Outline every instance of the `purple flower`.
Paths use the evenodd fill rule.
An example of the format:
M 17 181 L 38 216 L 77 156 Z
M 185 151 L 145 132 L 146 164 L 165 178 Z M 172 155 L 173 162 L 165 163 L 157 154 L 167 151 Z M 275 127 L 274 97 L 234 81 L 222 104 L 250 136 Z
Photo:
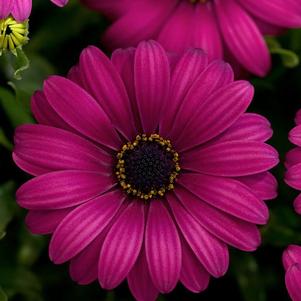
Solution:
M 298 190 L 301 190 L 301 110 L 299 110 L 296 115 L 295 121 L 297 126 L 290 131 L 289 135 L 289 139 L 292 143 L 296 145 L 296 147 L 289 151 L 286 156 L 286 161 L 285 163 L 287 170 L 285 174 L 285 182 L 290 186 Z M 294 204 L 295 211 L 299 214 L 301 214 L 301 194 L 295 199 Z
M 269 51 L 266 45 L 263 35 L 274 35 L 286 28 L 301 28 L 301 0 L 203 0 L 199 1 L 179 0 L 81 0 L 88 6 L 105 14 L 113 20 L 113 24 L 104 35 L 104 42 L 112 49 L 123 47 L 136 46 L 139 41 L 151 38 L 160 42 L 168 51 L 181 52 L 191 47 L 203 48 L 211 58 L 224 58 L 238 68 L 242 67 L 250 72 L 260 76 L 266 75 L 270 68 L 271 62 Z
M 290 296 L 293 301 L 300 301 L 301 299 L 301 247 L 296 245 L 289 245 L 287 249 L 284 251 L 283 256 L 283 264 L 286 272 L 285 275 L 285 280 L 286 286 Z
M 97 279 L 104 289 L 113 289 L 126 279 L 136 300 L 155 300 L 159 292 L 168 294 L 180 281 L 189 291 L 200 292 L 206 288 L 210 277 L 220 277 L 227 271 L 229 260 L 228 245 L 246 251 L 254 251 L 260 244 L 260 233 L 256 225 L 264 225 L 270 215 L 264 201 L 276 197 L 277 183 L 268 170 L 278 164 L 278 153 L 264 142 L 273 135 L 269 123 L 263 116 L 245 112 L 253 97 L 253 87 L 246 81 L 235 81 L 231 67 L 221 61 L 208 62 L 208 57 L 200 50 L 189 50 L 179 57 L 170 58 L 157 42 L 141 42 L 136 49 L 118 50 L 113 53 L 111 60 L 95 47 L 89 47 L 82 52 L 79 65 L 72 68 L 67 79 L 59 76 L 49 77 L 42 90 L 32 97 L 32 111 L 39 125 L 21 125 L 16 131 L 13 158 L 19 167 L 35 177 L 23 185 L 17 192 L 17 201 L 19 205 L 30 210 L 25 221 L 29 228 L 35 234 L 52 234 L 49 251 L 51 260 L 58 264 L 70 261 L 70 272 L 72 279 L 81 284 L 87 284 Z
M 0 3 L 0 19 L 4 19 L 6 18 L 11 14 L 17 22 L 22 22 L 29 18 L 31 12 L 32 6 L 32 0 L 1 0 Z M 52 0 L 50 1 L 59 6 L 63 6 L 67 4 L 68 0 Z

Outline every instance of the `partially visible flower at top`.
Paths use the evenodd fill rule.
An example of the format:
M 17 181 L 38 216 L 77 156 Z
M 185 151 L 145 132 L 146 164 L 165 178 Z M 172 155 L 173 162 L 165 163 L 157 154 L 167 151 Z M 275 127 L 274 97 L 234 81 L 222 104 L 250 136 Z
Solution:
M 293 301 L 301 301 L 301 247 L 296 245 L 289 245 L 287 249 L 284 251 L 282 259 L 285 270 L 285 280 L 286 286 L 290 296 Z
M 20 22 L 24 22 L 25 20 L 29 18 L 31 12 L 32 6 L 32 0 L 1 0 L 0 3 L 0 19 L 4 19 L 8 17 L 10 15 L 12 15 L 15 20 L 20 23 Z M 58 6 L 63 7 L 66 3 L 67 5 L 68 0 L 49 0 Z
M 22 48 L 28 41 L 28 19 L 30 15 L 32 7 L 32 0 L 0 0 L 0 56 L 2 55 L 3 51 L 8 50 L 17 56 L 17 48 Z M 54 3 L 59 6 L 63 6 L 67 4 L 68 0 L 50 0 Z
M 271 61 L 269 51 L 264 39 L 263 35 L 274 35 L 286 28 L 301 28 L 301 0 L 295 0 L 110 0 L 81 0 L 88 6 L 105 14 L 114 21 L 113 25 L 108 29 L 104 36 L 104 42 L 112 49 L 123 47 L 136 46 L 139 41 L 152 38 L 158 41 L 169 51 L 181 52 L 190 47 L 196 47 L 204 49 L 211 58 L 224 58 L 239 70 L 241 66 L 248 71 L 259 76 L 265 76 L 270 69 Z
M 20 187 L 17 193 L 17 203 L 30 211 L 25 221 L 32 232 L 38 234 L 52 234 L 49 251 L 51 260 L 58 264 L 70 261 L 70 276 L 80 284 L 87 284 L 98 279 L 104 289 L 113 289 L 126 279 L 133 294 L 138 301 L 154 301 L 159 293 L 169 293 L 180 281 L 189 291 L 198 292 L 205 290 L 211 276 L 220 277 L 227 272 L 229 261 L 229 245 L 244 251 L 254 251 L 261 243 L 260 232 L 257 226 L 267 223 L 269 212 L 265 201 L 276 196 L 277 182 L 268 170 L 278 164 L 278 153 L 265 142 L 273 135 L 269 122 L 259 114 L 245 113 L 253 97 L 254 88 L 246 81 L 235 81 L 231 66 L 221 61 L 208 62 L 208 57 L 200 49 L 192 49 L 171 61 L 164 50 L 157 42 L 140 42 L 139 47 L 114 52 L 111 60 L 95 47 L 89 47 L 82 52 L 79 64 L 70 71 L 69 78 L 54 76 L 45 81 L 43 90 L 36 93 L 32 99 L 32 111 L 39 124 L 20 126 L 16 131 L 13 158 L 18 166 L 35 177 Z
M 17 47 L 22 48 L 28 41 L 29 40 L 28 35 L 28 20 L 19 23 L 10 16 L 10 17 L 5 18 L 0 20 L 0 56 L 2 55 L 3 51 L 10 50 L 13 54 L 17 55 Z
M 291 150 L 287 153 L 286 158 L 285 165 L 287 169 L 284 179 L 287 184 L 293 188 L 301 191 L 301 110 L 299 110 L 296 115 L 295 121 L 296 125 L 289 133 L 289 140 L 297 146 Z M 301 214 L 301 193 L 296 198 L 294 202 L 294 206 L 295 210 L 298 214 Z

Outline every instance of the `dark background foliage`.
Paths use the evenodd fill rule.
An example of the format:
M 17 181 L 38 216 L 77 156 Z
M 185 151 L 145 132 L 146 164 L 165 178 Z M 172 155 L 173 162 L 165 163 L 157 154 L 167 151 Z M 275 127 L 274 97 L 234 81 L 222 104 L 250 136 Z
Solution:
M 43 80 L 50 74 L 65 75 L 70 67 L 76 63 L 82 49 L 91 43 L 101 47 L 99 37 L 108 24 L 103 17 L 84 8 L 74 0 L 65 9 L 59 9 L 46 0 L 34 0 L 33 12 L 30 21 L 30 43 L 24 48 L 31 62 L 30 68 L 23 73 L 23 79 L 19 81 L 13 80 L 6 59 L 0 57 L 0 197 L 0 300 L 40 301 L 87 300 L 122 301 L 133 300 L 125 283 L 113 292 L 103 291 L 97 283 L 87 286 L 78 286 L 69 278 L 67 265 L 57 266 L 51 263 L 48 258 L 47 245 L 50 237 L 32 236 L 24 226 L 25 211 L 17 207 L 14 196 L 16 188 L 28 178 L 25 174 L 17 169 L 11 159 L 14 128 L 23 123 L 34 122 L 29 111 L 29 102 L 31 93 L 41 87 Z M 220 300 L 221 299 L 243 301 L 289 300 L 284 283 L 284 273 L 281 262 L 282 251 L 290 243 L 301 243 L 301 217 L 293 213 L 292 202 L 297 193 L 285 185 L 282 179 L 284 171 L 283 162 L 285 154 L 292 146 L 288 141 L 287 134 L 294 125 L 294 115 L 301 106 L 301 66 L 290 69 L 284 66 L 281 55 L 273 55 L 273 69 L 265 79 L 251 78 L 256 90 L 255 98 L 250 110 L 265 115 L 271 122 L 275 133 L 270 143 L 280 151 L 281 164 L 273 171 L 279 181 L 279 197 L 275 200 L 269 201 L 271 215 L 269 224 L 261 229 L 263 243 L 256 252 L 248 253 L 231 250 L 231 259 L 230 268 L 225 277 L 212 280 L 206 292 L 199 294 L 192 294 L 179 285 L 173 293 L 160 297 L 160 301 Z M 301 29 L 285 33 L 279 40 L 282 47 L 294 51 L 297 55 L 301 55 Z

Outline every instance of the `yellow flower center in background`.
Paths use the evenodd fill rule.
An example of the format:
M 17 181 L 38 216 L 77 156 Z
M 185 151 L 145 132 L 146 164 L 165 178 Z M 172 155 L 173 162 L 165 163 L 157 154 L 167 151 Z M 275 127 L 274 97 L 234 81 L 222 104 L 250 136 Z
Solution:
M 29 39 L 28 38 L 28 20 L 24 21 L 25 22 L 20 23 L 15 20 L 10 16 L 8 18 L 0 20 L 0 55 L 2 54 L 3 50 L 11 50 L 14 54 L 17 47 L 21 47 L 27 43 Z

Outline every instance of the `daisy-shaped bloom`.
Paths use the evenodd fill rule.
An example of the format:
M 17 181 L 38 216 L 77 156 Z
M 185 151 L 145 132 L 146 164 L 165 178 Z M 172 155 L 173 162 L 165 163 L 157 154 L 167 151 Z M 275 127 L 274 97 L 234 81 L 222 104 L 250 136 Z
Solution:
M 297 190 L 301 190 L 301 110 L 299 110 L 296 115 L 295 121 L 296 125 L 289 133 L 289 139 L 292 143 L 296 145 L 296 147 L 289 151 L 286 156 L 286 160 L 285 164 L 287 169 L 284 180 L 290 186 Z M 299 214 L 301 214 L 301 194 L 299 194 L 295 200 L 294 205 L 295 211 Z
M 229 259 L 228 245 L 246 251 L 254 251 L 260 245 L 260 234 L 257 226 L 267 223 L 268 209 L 264 200 L 275 197 L 276 182 L 268 170 L 278 163 L 277 152 L 265 142 L 272 134 L 269 122 L 260 115 L 245 112 L 253 97 L 253 88 L 247 81 L 234 81 L 232 69 L 221 61 L 208 62 L 208 58 L 201 50 L 190 50 L 177 59 L 169 60 L 165 50 L 155 42 L 142 42 L 138 47 L 114 52 L 111 60 L 95 47 L 89 47 L 82 52 L 79 64 L 70 71 L 69 78 L 54 76 L 46 80 L 43 91 L 35 94 L 32 100 L 32 111 L 39 125 L 23 125 L 16 130 L 13 158 L 18 166 L 35 177 L 23 185 L 17 192 L 17 203 L 29 211 L 26 222 L 31 232 L 39 234 L 52 234 L 49 250 L 51 260 L 58 264 L 70 261 L 70 277 L 82 285 L 98 279 L 104 289 L 113 289 L 126 279 L 135 298 L 144 301 L 155 300 L 159 292 L 168 293 L 180 282 L 191 291 L 200 292 L 207 287 L 210 276 L 220 277 L 227 271 Z
M 181 52 L 190 47 L 196 47 L 204 49 L 211 58 L 225 58 L 234 65 L 240 66 L 252 73 L 261 76 L 266 75 L 270 68 L 271 62 L 269 51 L 264 39 L 264 35 L 274 35 L 286 28 L 301 28 L 301 0 L 295 0 L 181 0 L 81 0 L 88 6 L 105 14 L 112 19 L 113 24 L 104 35 L 104 40 L 111 49 L 122 47 L 135 46 L 139 41 L 151 38 L 160 42 L 168 51 Z
M 301 247 L 296 245 L 289 245 L 287 249 L 284 251 L 283 256 L 283 263 L 285 270 L 285 280 L 286 286 L 290 296 L 293 301 L 300 301 L 301 299 Z
M 19 22 L 23 22 L 27 19 L 29 18 L 31 12 L 32 6 L 32 0 L 1 0 L 0 3 L 0 19 L 4 19 L 8 17 L 10 15 L 12 15 L 15 20 Z M 68 0 L 49 0 L 58 6 L 63 7 L 66 3 L 67 5 Z

